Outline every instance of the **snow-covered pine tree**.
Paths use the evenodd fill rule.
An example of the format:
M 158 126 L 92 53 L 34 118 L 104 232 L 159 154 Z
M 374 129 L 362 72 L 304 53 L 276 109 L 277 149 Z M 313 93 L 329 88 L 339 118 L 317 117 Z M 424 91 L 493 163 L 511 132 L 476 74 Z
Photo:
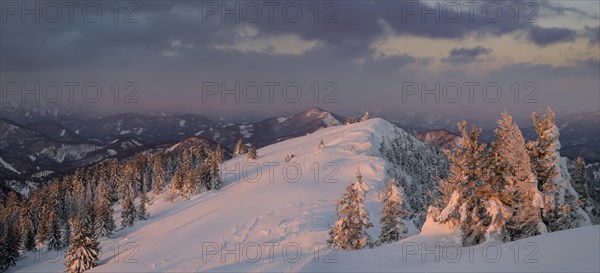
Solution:
M 194 180 L 194 174 L 192 168 L 192 162 L 190 157 L 182 162 L 180 176 L 181 174 L 181 186 L 179 191 L 180 195 L 188 199 L 197 191 L 199 182 Z
M 327 241 L 334 247 L 338 247 L 347 250 L 355 250 L 360 249 L 366 246 L 370 243 L 370 238 L 366 230 L 373 226 L 369 220 L 369 215 L 364 206 L 365 193 L 368 188 L 362 180 L 360 173 L 357 176 L 357 181 L 347 186 L 346 190 L 336 204 L 336 210 L 337 220 L 330 232 L 330 239 Z
M 129 227 L 134 225 L 136 219 L 137 213 L 133 202 L 133 198 L 130 193 L 123 198 L 122 203 L 122 207 L 121 216 L 122 218 L 121 223 L 121 227 L 124 228 Z
M 236 144 L 234 148 L 234 157 L 236 157 L 246 153 L 247 152 L 246 147 L 242 138 L 240 138 Z
M 586 166 L 584 159 L 582 157 L 578 157 L 575 161 L 575 167 L 573 171 L 572 178 L 572 185 L 578 195 L 583 208 L 589 214 L 592 219 L 597 216 L 592 203 L 591 200 L 588 188 L 588 178 Z
M 49 212 L 50 216 L 49 217 L 49 225 L 47 228 L 49 231 L 48 246 L 48 250 L 58 250 L 62 249 L 63 246 L 61 225 L 60 225 L 58 216 L 55 209 L 50 209 Z
M 19 250 L 21 244 L 19 230 L 18 226 L 13 223 L 6 221 L 9 219 L 4 219 L 4 222 L 0 224 L 0 270 L 4 271 L 10 267 L 15 265 L 20 255 Z
M 65 256 L 66 261 L 65 264 L 67 273 L 81 273 L 94 267 L 97 265 L 99 253 L 100 252 L 99 243 L 94 238 L 89 230 L 87 230 L 81 222 L 75 218 L 71 218 L 69 222 L 72 231 L 70 240 L 71 244 Z
M 136 209 L 133 201 L 134 199 L 132 185 L 131 186 L 132 177 L 134 176 L 131 164 L 125 164 L 125 168 L 123 170 L 123 177 L 120 181 L 119 189 L 121 196 L 122 207 L 121 216 L 122 217 L 121 224 L 123 228 L 134 225 L 137 214 Z
M 249 146 L 247 153 L 248 161 L 252 161 L 257 159 L 258 158 L 256 150 L 252 145 L 250 148 Z
M 364 112 L 366 113 L 361 117 L 360 122 L 361 122 L 365 121 L 369 119 L 369 114 L 368 112 Z
M 162 157 L 159 155 L 155 155 L 154 158 L 152 172 L 152 179 L 153 195 L 155 196 L 159 195 L 164 191 L 165 185 L 165 173 L 163 167 L 162 161 Z
M 391 179 L 388 183 L 383 192 L 384 204 L 381 213 L 380 224 L 381 222 L 381 229 L 378 241 L 380 243 L 385 243 L 394 242 L 402 239 L 404 234 L 408 231 L 402 220 L 406 219 L 409 215 L 409 212 L 405 206 L 405 202 L 404 191 L 400 185 L 396 185 L 395 179 Z
M 137 216 L 137 220 L 147 220 L 149 216 L 149 214 L 147 210 L 148 200 L 146 193 L 145 183 L 144 185 L 143 183 L 142 188 L 140 195 L 140 202 L 137 211 L 136 210 Z
M 25 251 L 32 251 L 36 249 L 35 235 L 32 218 L 31 208 L 30 210 L 29 204 L 26 198 L 23 198 L 21 202 L 19 220 L 19 228 L 21 236 L 21 240 L 22 244 L 21 249 Z
M 221 144 L 220 143 L 216 145 L 214 152 L 213 159 L 217 162 L 215 163 L 220 164 L 222 163 L 224 158 L 223 151 Z
M 492 222 L 488 232 L 488 236 L 493 236 L 495 240 L 504 242 L 533 236 L 546 231 L 540 216 L 541 196 L 537 189 L 537 182 L 532 172 L 528 153 L 525 144 L 524 138 L 519 128 L 508 113 L 504 112 L 501 119 L 497 121 L 498 127 L 495 131 L 496 137 L 496 142 L 491 144 L 491 151 L 488 158 L 489 182 L 491 189 L 489 198 L 494 199 L 490 211 Z
M 559 131 L 555 124 L 553 111 L 548 106 L 546 114 L 533 113 L 532 118 L 537 135 L 537 139 L 528 143 L 528 149 L 533 170 L 538 182 L 538 189 L 542 192 L 543 200 L 542 219 L 550 232 L 562 230 L 583 225 L 589 224 L 589 217 L 585 211 L 579 207 L 579 202 L 577 194 L 570 183 L 570 176 L 566 168 L 566 163 L 560 156 L 558 151 L 560 148 L 559 135 Z
M 41 217 L 38 225 L 37 232 L 37 240 L 38 244 L 44 244 L 47 242 L 48 236 L 48 227 L 50 224 L 50 210 L 52 209 L 49 204 L 48 205 L 46 201 L 42 204 L 41 213 Z
M 222 183 L 220 171 L 220 166 L 222 162 L 222 153 L 217 152 L 220 150 L 220 146 L 217 146 L 217 148 L 213 154 L 212 152 L 212 156 L 209 156 L 210 172 L 210 176 L 209 187 L 207 187 L 211 190 L 216 189 L 220 189 L 222 185 Z
M 95 204 L 95 214 L 96 218 L 95 223 L 95 234 L 96 238 L 100 238 L 111 235 L 116 228 L 113 216 L 114 211 L 111 202 L 111 198 L 109 189 L 106 181 L 100 181 L 97 187 L 98 187 L 96 199 Z
M 173 174 L 172 179 L 170 186 L 170 189 L 172 194 L 176 194 L 180 192 L 183 187 L 184 182 L 184 178 L 185 172 L 184 174 L 183 166 L 178 166 Z
M 487 212 L 487 207 L 489 203 L 486 197 L 489 196 L 489 185 L 485 185 L 486 177 L 486 168 L 485 155 L 486 145 L 479 142 L 479 135 L 482 130 L 473 126 L 470 132 L 467 128 L 467 123 L 463 121 L 458 124 L 459 129 L 462 134 L 461 141 L 461 145 L 452 151 L 445 151 L 451 162 L 450 169 L 450 173 L 446 181 L 441 184 L 445 187 L 442 192 L 447 193 L 451 193 L 451 197 L 444 197 L 449 201 L 438 217 L 438 221 L 444 223 L 450 223 L 458 226 L 461 231 L 461 241 L 464 246 L 468 246 L 478 244 L 484 241 L 486 232 L 491 220 Z

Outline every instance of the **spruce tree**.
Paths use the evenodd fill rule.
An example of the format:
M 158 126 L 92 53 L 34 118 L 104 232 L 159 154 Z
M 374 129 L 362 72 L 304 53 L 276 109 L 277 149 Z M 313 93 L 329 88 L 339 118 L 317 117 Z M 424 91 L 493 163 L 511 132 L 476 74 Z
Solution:
M 553 111 L 548 106 L 546 114 L 533 113 L 532 117 L 535 130 L 538 136 L 536 140 L 528 143 L 528 147 L 532 166 L 535 175 L 538 182 L 538 188 L 542 194 L 543 198 L 542 220 L 550 232 L 562 230 L 589 223 L 589 217 L 586 212 L 579 208 L 579 201 L 577 195 L 570 182 L 570 176 L 566 168 L 566 163 L 560 156 L 558 151 L 560 148 L 559 135 L 559 131 L 555 124 Z
M 94 211 L 96 219 L 95 220 L 95 234 L 96 238 L 100 238 L 111 235 L 116 228 L 113 216 L 114 211 L 112 206 L 111 197 L 110 191 L 106 181 L 100 181 L 97 187 L 98 187 L 95 204 L 95 211 Z
M 153 195 L 155 196 L 159 195 L 164 191 L 165 183 L 165 173 L 162 164 L 161 156 L 160 155 L 156 155 L 154 161 L 152 170 L 153 176 L 152 175 Z
M 147 207 L 148 201 L 145 188 L 146 187 L 142 186 L 142 190 L 140 194 L 140 201 L 139 206 L 137 210 L 137 219 L 140 220 L 147 220 L 149 216 L 148 212 L 147 211 Z
M 71 244 L 65 256 L 66 261 L 65 264 L 67 273 L 81 273 L 96 266 L 98 261 L 98 256 L 100 251 L 99 244 L 94 238 L 89 230 L 84 227 L 83 223 L 73 217 L 69 222 L 70 222 L 72 232 L 71 235 Z
M 532 172 L 528 153 L 525 144 L 524 138 L 519 128 L 508 113 L 504 112 L 498 123 L 498 127 L 495 131 L 496 137 L 496 142 L 492 144 L 492 150 L 488 159 L 489 169 L 489 182 L 492 186 L 489 198 L 495 201 L 493 208 L 498 209 L 492 217 L 492 229 L 496 240 L 505 241 L 514 240 L 533 236 L 545 231 L 539 211 L 541 194 L 537 191 L 537 182 Z
M 368 190 L 359 173 L 357 177 L 357 181 L 348 185 L 344 193 L 337 202 L 336 209 L 337 220 L 330 232 L 330 238 L 328 241 L 332 246 L 347 250 L 355 250 L 360 249 L 366 246 L 370 243 L 370 238 L 366 230 L 373 226 L 369 221 L 369 216 L 364 206 L 364 193 Z
M 576 191 L 580 200 L 588 214 L 590 214 L 593 208 L 590 197 L 588 189 L 588 178 L 585 161 L 582 157 L 577 157 L 575 164 L 575 168 L 573 172 L 572 179 L 572 185 Z
M 52 209 L 48 212 L 50 212 L 49 222 L 49 226 L 47 228 L 49 231 L 48 246 L 48 250 L 59 250 L 63 248 L 62 232 L 58 216 L 55 209 Z
M 124 228 L 129 227 L 134 225 L 137 214 L 133 201 L 131 194 L 128 194 L 123 198 L 122 203 L 122 207 L 121 216 L 122 218 L 121 223 L 121 227 Z
M 18 226 L 11 223 L 6 222 L 6 218 L 4 222 L 0 226 L 1 230 L 0 231 L 0 270 L 5 270 L 12 266 L 16 265 L 16 261 L 17 261 L 20 255 L 19 250 L 21 244 L 19 230 Z
M 407 229 L 401 220 L 408 218 L 409 214 L 404 199 L 404 191 L 400 185 L 397 186 L 395 179 L 391 179 L 388 183 L 383 193 L 384 203 L 381 213 L 380 224 L 381 222 L 381 229 L 378 241 L 382 243 L 394 242 L 400 240 L 407 231 Z
M 213 158 L 214 160 L 217 164 L 221 164 L 223 161 L 224 156 L 223 153 L 222 147 L 220 143 L 215 147 Z
M 236 144 L 234 148 L 234 157 L 236 157 L 246 153 L 246 147 L 242 138 L 240 138 Z
M 441 191 L 451 196 L 445 196 L 444 199 L 448 200 L 445 208 L 443 209 L 438 217 L 438 221 L 445 223 L 450 223 L 458 226 L 461 232 L 461 241 L 464 246 L 474 245 L 484 241 L 486 232 L 491 220 L 487 213 L 487 207 L 489 200 L 485 199 L 489 195 L 490 185 L 486 183 L 486 176 L 487 168 L 485 160 L 486 145 L 479 142 L 479 135 L 482 130 L 474 127 L 469 131 L 467 128 L 467 123 L 464 121 L 459 123 L 459 129 L 462 134 L 461 141 L 461 145 L 452 151 L 445 151 L 451 162 L 450 169 L 450 173 L 446 181 L 442 184 L 445 188 Z
M 51 222 L 51 210 L 53 210 L 50 206 L 50 205 L 45 202 L 42 204 L 41 215 L 41 216 L 37 230 L 37 242 L 40 244 L 44 244 L 47 242 L 48 236 L 48 227 L 50 226 Z
M 22 249 L 25 251 L 32 251 L 36 249 L 35 235 L 32 218 L 32 214 L 28 203 L 26 199 L 24 198 L 21 203 L 20 213 L 19 220 L 19 225 L 20 233 L 22 237 L 21 241 L 22 243 Z
M 210 182 L 209 180 L 210 189 L 220 189 L 222 185 L 222 182 L 220 172 L 220 166 L 222 162 L 222 154 L 217 153 L 217 149 L 210 158 L 209 156 L 210 176 Z
M 180 166 L 175 169 L 170 186 L 171 192 L 172 194 L 176 194 L 180 192 L 182 190 L 184 182 L 184 177 L 185 173 L 182 166 Z
M 258 158 L 256 150 L 252 145 L 250 148 L 249 146 L 247 153 L 248 161 L 252 161 L 257 159 Z

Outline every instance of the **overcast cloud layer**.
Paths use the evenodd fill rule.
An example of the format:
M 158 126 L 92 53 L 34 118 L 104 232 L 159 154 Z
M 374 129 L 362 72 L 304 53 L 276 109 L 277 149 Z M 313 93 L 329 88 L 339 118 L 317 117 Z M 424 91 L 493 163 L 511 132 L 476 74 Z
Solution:
M 101 1 L 87 11 L 86 16 L 95 17 L 94 9 L 99 8 L 103 12 L 96 22 L 87 22 L 81 15 L 84 2 L 54 2 L 63 15 L 53 23 L 55 7 L 32 1 L 22 2 L 2 1 L 0 21 L 0 66 L 4 97 L 13 100 L 21 98 L 5 83 L 35 87 L 34 83 L 63 82 L 99 83 L 104 98 L 88 107 L 105 111 L 182 111 L 225 116 L 244 114 L 258 116 L 291 112 L 315 105 L 349 115 L 360 111 L 497 112 L 506 109 L 519 114 L 526 114 L 552 105 L 558 112 L 597 111 L 600 107 L 600 38 L 599 4 L 592 1 L 529 1 L 520 3 L 516 16 L 514 1 L 479 2 L 472 6 L 465 1 L 408 1 L 284 2 L 247 2 L 167 1 L 121 2 L 115 15 L 115 2 Z M 114 102 L 112 95 L 115 81 L 125 97 L 131 90 L 124 87 L 129 81 L 139 86 L 132 103 Z M 250 94 L 236 102 L 232 94 L 221 101 L 222 90 L 236 88 L 236 82 Z M 292 102 L 292 93 L 282 94 L 284 86 L 303 89 L 298 102 Z M 21 13 L 23 9 L 32 9 L 39 3 L 40 22 L 35 21 L 35 15 Z M 239 23 L 233 14 L 227 14 L 222 10 L 239 8 Z M 207 88 L 217 82 L 220 92 L 207 94 Z M 74 3 L 74 18 L 70 21 L 67 6 Z M 262 97 L 254 96 L 257 85 L 262 87 Z M 437 88 L 439 96 L 422 92 Z M 475 94 L 470 97 L 468 86 L 473 86 Z M 501 87 L 500 98 L 493 91 Z M 261 12 L 260 19 L 254 20 L 257 11 Z M 267 86 L 274 86 L 270 97 Z M 86 102 L 74 95 L 79 104 Z M 456 85 L 463 89 L 460 97 Z M 300 6 L 301 16 L 294 12 Z M 482 94 L 484 86 L 489 93 Z

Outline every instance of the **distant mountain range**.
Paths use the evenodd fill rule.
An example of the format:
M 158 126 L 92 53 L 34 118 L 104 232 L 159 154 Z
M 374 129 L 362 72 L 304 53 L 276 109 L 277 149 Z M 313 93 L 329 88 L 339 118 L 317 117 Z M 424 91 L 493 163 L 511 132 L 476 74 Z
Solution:
M 200 143 L 213 147 L 218 143 L 222 144 L 226 157 L 230 155 L 234 145 L 241 137 L 246 144 L 262 147 L 288 139 L 312 133 L 331 124 L 345 123 L 346 117 L 318 108 L 311 108 L 293 115 L 284 117 L 270 117 L 257 122 L 226 123 L 222 121 L 215 121 L 201 115 L 193 114 L 151 114 L 145 115 L 133 113 L 116 114 L 99 117 L 56 109 L 49 110 L 38 107 L 28 107 L 16 104 L 3 104 L 0 110 L 0 182 L 14 180 L 44 180 L 76 167 L 88 165 L 110 158 L 127 158 L 140 153 L 156 151 L 167 149 L 182 142 L 192 145 Z M 600 111 L 557 118 L 556 123 L 561 133 L 560 139 L 562 145 L 561 154 L 570 158 L 581 156 L 591 163 L 600 162 Z M 413 133 L 420 140 L 428 144 L 449 148 L 456 147 L 459 136 L 455 132 L 456 122 L 463 119 L 476 120 L 476 116 L 404 115 L 394 119 L 387 117 L 397 126 Z M 535 131 L 531 128 L 522 128 L 524 135 L 529 139 L 535 139 Z M 487 129 L 482 136 L 484 141 L 493 141 L 493 130 Z

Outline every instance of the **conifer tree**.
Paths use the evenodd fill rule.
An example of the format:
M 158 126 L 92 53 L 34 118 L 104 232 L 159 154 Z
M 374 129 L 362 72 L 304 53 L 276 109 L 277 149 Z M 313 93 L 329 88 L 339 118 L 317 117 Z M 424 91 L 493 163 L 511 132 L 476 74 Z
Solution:
M 577 157 L 575 164 L 575 168 L 572 177 L 572 184 L 578 195 L 579 199 L 583 205 L 588 214 L 592 211 L 593 206 L 590 200 L 590 197 L 588 189 L 588 178 L 585 161 L 582 157 Z
M 366 230 L 374 225 L 370 223 L 368 213 L 364 206 L 364 193 L 368 190 L 359 172 L 357 176 L 357 181 L 348 185 L 344 193 L 337 202 L 336 209 L 337 220 L 330 232 L 330 238 L 328 241 L 330 245 L 347 250 L 356 250 L 367 246 L 370 242 L 370 238 Z
M 473 126 L 471 130 L 467 130 L 467 123 L 464 121 L 459 123 L 459 129 L 462 134 L 461 141 L 461 145 L 453 151 L 445 151 L 451 162 L 449 178 L 441 184 L 445 187 L 442 192 L 451 195 L 444 198 L 449 201 L 438 217 L 438 221 L 445 223 L 450 223 L 458 226 L 461 231 L 461 241 L 464 246 L 474 245 L 484 241 L 486 231 L 491 220 L 487 213 L 488 200 L 486 200 L 487 192 L 491 191 L 488 184 L 485 184 L 486 178 L 486 163 L 484 162 L 486 146 L 478 141 L 481 130 Z
M 137 210 L 137 219 L 140 220 L 147 220 L 149 216 L 149 215 L 147 211 L 148 198 L 147 200 L 146 190 L 144 185 L 142 185 L 142 190 L 140 194 L 140 201 L 139 206 Z
M 137 214 L 136 211 L 131 195 L 126 195 L 122 201 L 122 205 L 121 218 L 122 216 L 121 227 L 124 228 L 129 227 L 134 225 Z
M 72 231 L 70 240 L 71 244 L 65 256 L 66 261 L 65 264 L 67 273 L 81 273 L 96 266 L 98 261 L 98 256 L 100 251 L 99 244 L 94 238 L 89 230 L 87 230 L 81 222 L 75 218 L 72 218 L 69 222 Z
M 50 209 L 52 210 L 49 210 L 50 215 L 49 218 L 49 225 L 47 228 L 49 231 L 48 246 L 48 250 L 59 250 L 63 248 L 62 232 L 58 216 L 55 209 Z
M 234 157 L 236 157 L 246 153 L 247 152 L 246 147 L 242 138 L 240 138 L 236 144 L 234 148 Z
M 218 150 L 216 150 L 212 157 L 209 157 L 210 174 L 210 178 L 209 187 L 211 190 L 216 189 L 220 189 L 222 185 L 222 182 L 220 172 L 220 166 L 222 162 L 222 154 L 217 153 Z
M 48 227 L 50 226 L 51 222 L 51 210 L 53 210 L 47 202 L 42 203 L 41 216 L 37 230 L 37 242 L 40 244 L 44 244 L 47 242 L 48 236 Z
M 21 203 L 20 213 L 19 220 L 19 225 L 20 233 L 22 237 L 21 242 L 22 240 L 22 249 L 25 251 L 31 251 L 35 250 L 36 246 L 34 229 L 33 224 L 31 211 L 28 203 L 26 199 L 24 198 Z
M 184 181 L 184 170 L 182 170 L 183 166 L 179 166 L 175 169 L 170 186 L 171 192 L 172 194 L 176 194 L 180 192 L 183 187 Z
M 409 216 L 404 199 L 404 191 L 400 185 L 397 186 L 395 179 L 391 179 L 388 183 L 383 193 L 384 203 L 381 213 L 380 224 L 381 222 L 381 229 L 378 241 L 382 243 L 394 242 L 400 240 L 407 231 L 407 229 L 401 221 Z
M 217 164 L 221 164 L 223 161 L 224 156 L 223 153 L 222 147 L 220 143 L 215 147 L 213 158 L 214 160 Z
M 19 250 L 21 244 L 19 230 L 18 226 L 8 222 L 4 218 L 4 222 L 0 226 L 0 270 L 5 270 L 10 267 L 15 265 L 20 255 Z
M 152 172 L 153 174 L 152 180 L 153 190 L 153 195 L 155 196 L 159 195 L 164 191 L 165 183 L 165 173 L 162 164 L 161 155 L 156 155 L 154 160 Z
M 589 217 L 586 212 L 579 208 L 579 201 L 577 195 L 570 182 L 570 176 L 566 168 L 566 163 L 561 159 L 558 151 L 560 148 L 559 135 L 559 131 L 554 122 L 554 113 L 548 106 L 546 114 L 533 113 L 532 117 L 535 130 L 538 136 L 536 140 L 528 143 L 528 148 L 530 156 L 532 167 L 538 183 L 538 188 L 542 194 L 543 198 L 542 220 L 550 232 L 561 230 L 589 223 Z
M 258 158 L 256 150 L 252 145 L 250 148 L 249 146 L 247 153 L 248 161 L 252 161 L 257 159 Z
M 96 218 L 95 223 L 95 234 L 96 238 L 100 238 L 111 235 L 116 228 L 113 216 L 114 211 L 111 203 L 111 199 L 110 192 L 108 188 L 107 182 L 103 181 L 98 182 L 98 187 L 95 205 L 95 214 Z
M 493 199 L 494 205 L 490 210 L 494 208 L 498 211 L 492 211 L 492 223 L 488 231 L 492 231 L 495 240 L 506 241 L 520 239 L 536 235 L 546 231 L 540 216 L 541 196 L 537 189 L 537 182 L 533 174 L 523 136 L 519 128 L 508 113 L 504 112 L 498 123 L 498 127 L 495 131 L 496 137 L 496 142 L 492 144 L 491 152 L 488 158 L 489 174 L 488 184 L 491 186 L 489 199 Z

